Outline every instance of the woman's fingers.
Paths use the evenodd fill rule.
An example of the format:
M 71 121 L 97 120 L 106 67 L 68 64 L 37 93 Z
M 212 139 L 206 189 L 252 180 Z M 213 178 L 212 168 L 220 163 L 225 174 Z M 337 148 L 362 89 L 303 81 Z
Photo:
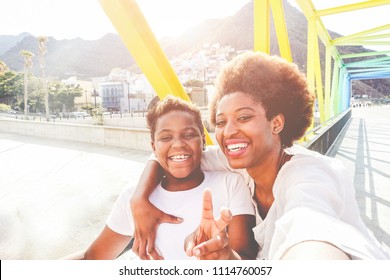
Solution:
M 186 237 L 184 244 L 184 251 L 186 252 L 187 256 L 192 257 L 193 255 L 193 249 L 196 245 L 195 240 L 196 232 L 193 232 L 193 233 Z
M 203 197 L 202 212 L 202 219 L 214 219 L 213 212 L 212 196 L 211 191 L 210 189 L 206 188 L 203 193 Z
M 151 204 L 148 214 L 142 213 L 142 222 L 135 225 L 136 230 L 134 234 L 134 240 L 133 249 L 134 253 L 138 255 L 141 259 L 146 260 L 151 258 L 156 259 L 163 259 L 158 253 L 155 248 L 155 243 L 157 228 L 160 223 L 172 223 L 176 224 L 181 223 L 184 219 L 171 215 L 167 214 L 161 211 Z
M 227 247 L 229 242 L 226 232 L 226 228 L 231 221 L 232 217 L 230 210 L 226 208 L 222 208 L 220 212 L 220 216 L 214 220 L 212 199 L 212 195 L 210 189 L 205 189 L 203 193 L 202 216 L 201 222 L 196 232 L 187 237 L 185 243 L 185 250 L 188 256 L 195 256 L 199 258 L 210 259 L 216 258 L 221 259 L 227 258 L 230 251 Z
M 224 251 L 227 246 L 228 246 L 229 240 L 227 236 L 226 232 L 223 231 L 219 233 L 214 237 L 198 245 L 193 248 L 193 253 L 196 257 L 201 258 L 208 254 L 209 254 L 214 253 L 214 257 L 219 254 L 214 252 L 220 251 Z
M 146 249 L 147 243 L 145 239 L 143 238 L 138 238 L 136 235 L 134 238 L 133 251 L 138 255 L 140 259 L 144 260 L 148 260 L 149 258 L 147 254 L 146 253 Z
M 151 235 L 147 241 L 147 252 L 148 256 L 155 260 L 162 260 L 163 258 L 158 253 L 155 247 L 155 235 Z
M 160 216 L 159 220 L 158 224 L 165 223 L 179 224 L 183 222 L 183 219 L 179 217 L 177 217 L 173 215 L 167 214 L 163 212 L 160 213 L 162 214 L 161 217 Z
M 219 230 L 220 231 L 224 231 L 231 221 L 232 219 L 232 214 L 228 208 L 223 207 L 220 211 L 220 216 L 215 220 L 215 224 Z

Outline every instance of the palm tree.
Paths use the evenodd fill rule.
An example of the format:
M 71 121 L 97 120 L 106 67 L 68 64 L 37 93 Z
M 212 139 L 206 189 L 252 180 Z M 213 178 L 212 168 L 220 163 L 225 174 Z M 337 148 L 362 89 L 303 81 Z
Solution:
M 23 56 L 24 60 L 24 115 L 25 119 L 28 119 L 27 115 L 28 109 L 27 103 L 28 99 L 28 81 L 27 79 L 28 71 L 32 66 L 33 65 L 32 58 L 35 55 L 31 52 L 26 50 L 21 50 L 20 53 Z
M 38 39 L 39 55 L 39 61 L 42 74 L 43 84 L 44 96 L 45 102 L 46 120 L 50 122 L 49 102 L 48 97 L 49 99 L 49 96 L 47 86 L 45 71 L 45 65 L 44 56 L 47 52 L 47 49 L 46 44 L 48 40 L 49 39 L 45 36 L 38 36 L 37 39 Z
M 8 70 L 8 66 L 5 64 L 6 63 L 0 60 L 0 76 L 3 75 L 4 75 L 4 73 Z

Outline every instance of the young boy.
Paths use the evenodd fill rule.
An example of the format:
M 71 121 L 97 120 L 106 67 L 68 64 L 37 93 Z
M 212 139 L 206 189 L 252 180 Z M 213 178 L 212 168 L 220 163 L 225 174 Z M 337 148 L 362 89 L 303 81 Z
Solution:
M 213 214 L 217 217 L 220 207 L 228 207 L 233 215 L 232 220 L 227 231 L 230 241 L 229 245 L 244 259 L 254 259 L 257 253 L 257 246 L 253 236 L 252 228 L 255 224 L 254 208 L 250 202 L 250 193 L 241 175 L 224 172 L 203 172 L 200 168 L 201 155 L 205 145 L 205 137 L 199 109 L 194 105 L 173 97 L 169 96 L 161 101 L 148 113 L 147 121 L 151 134 L 151 144 L 154 152 L 165 173 L 165 175 L 150 197 L 150 201 L 158 208 L 165 212 L 182 218 L 184 222 L 177 224 L 163 223 L 159 225 L 156 236 L 155 248 L 163 259 L 189 259 L 184 250 L 184 241 L 186 237 L 195 231 L 202 217 L 202 208 L 203 194 L 206 188 L 211 190 L 212 196 Z M 129 204 L 133 189 L 126 189 L 119 197 L 114 206 L 106 225 L 101 233 L 88 249 L 76 258 L 89 259 L 114 259 L 120 254 L 130 241 L 135 232 Z M 205 191 L 205 200 L 210 199 L 210 193 Z

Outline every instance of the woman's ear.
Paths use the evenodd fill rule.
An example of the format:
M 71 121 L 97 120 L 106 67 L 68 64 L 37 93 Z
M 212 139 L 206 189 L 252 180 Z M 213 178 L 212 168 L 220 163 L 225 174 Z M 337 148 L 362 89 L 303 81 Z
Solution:
M 204 151 L 206 148 L 206 138 L 204 133 L 202 136 L 202 150 Z
M 154 153 L 155 154 L 156 154 L 156 150 L 154 141 L 151 141 L 151 146 Z
M 278 134 L 283 130 L 285 121 L 284 119 L 284 115 L 283 114 L 279 114 L 274 117 L 273 118 L 271 122 L 272 124 L 272 131 L 274 134 Z

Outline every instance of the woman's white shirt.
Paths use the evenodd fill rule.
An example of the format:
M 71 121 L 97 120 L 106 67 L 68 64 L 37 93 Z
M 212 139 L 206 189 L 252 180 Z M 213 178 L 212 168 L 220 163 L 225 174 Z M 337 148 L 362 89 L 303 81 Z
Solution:
M 261 219 L 260 215 L 256 212 L 257 225 L 253 230 L 260 249 L 257 259 L 280 259 L 292 246 L 304 241 L 312 240 L 328 242 L 345 252 L 353 259 L 390 259 L 390 255 L 381 246 L 368 230 L 361 219 L 355 196 L 355 192 L 351 178 L 346 177 L 344 168 L 340 161 L 306 149 L 297 145 L 285 150 L 289 153 L 295 155 L 281 169 L 275 181 L 273 189 L 274 201 L 265 219 Z M 239 173 L 243 176 L 253 195 L 254 191 L 254 181 L 245 170 L 234 170 L 229 167 L 227 160 L 221 150 L 215 146 L 211 146 L 202 154 L 202 170 L 227 170 Z

